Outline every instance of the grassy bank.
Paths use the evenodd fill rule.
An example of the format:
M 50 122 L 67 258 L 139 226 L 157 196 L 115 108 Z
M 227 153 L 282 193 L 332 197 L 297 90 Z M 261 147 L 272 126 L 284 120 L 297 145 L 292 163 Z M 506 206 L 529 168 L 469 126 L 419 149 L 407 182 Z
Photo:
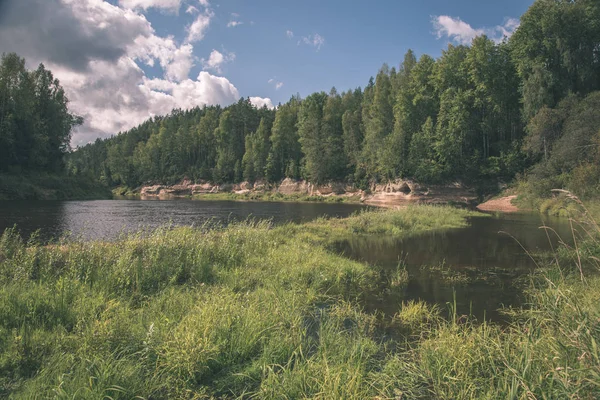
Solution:
M 569 192 L 555 191 L 553 196 L 544 198 L 536 196 L 530 193 L 522 193 L 513 201 L 521 210 L 535 210 L 546 215 L 567 218 L 571 218 L 577 220 L 584 219 L 590 217 L 600 222 L 600 199 L 596 198 L 587 198 L 583 201 Z
M 277 192 L 250 192 L 241 194 L 235 193 L 225 193 L 203 194 L 195 195 L 191 198 L 201 200 L 222 200 L 245 201 L 299 202 L 314 202 L 337 203 L 361 203 L 361 196 L 313 196 L 298 194 L 284 194 Z
M 107 199 L 112 197 L 111 191 L 106 187 L 96 182 L 80 177 L 42 173 L 37 174 L 21 174 L 17 175 L 5 174 L 0 174 L 0 200 L 58 200 Z
M 448 208 L 423 206 L 399 210 L 362 213 L 347 219 L 319 220 L 306 225 L 269 226 L 265 223 L 246 223 L 208 231 L 189 228 L 161 229 L 148 236 L 130 235 L 115 242 L 59 243 L 48 246 L 25 243 L 13 232 L 6 232 L 0 240 L 0 380 L 0 397 L 29 398 L 109 398 L 116 399 L 289 398 L 339 399 L 344 398 L 593 398 L 600 388 L 599 354 L 596 344 L 600 338 L 600 279 L 572 280 L 566 272 L 549 274 L 552 280 L 532 280 L 532 309 L 514 311 L 515 323 L 509 327 L 470 323 L 462 319 L 444 320 L 436 308 L 420 303 L 405 303 L 393 318 L 364 313 L 360 305 L 364 294 L 377 289 L 382 273 L 375 267 L 348 260 L 329 251 L 326 243 L 334 236 L 368 234 L 405 235 L 431 229 L 464 225 L 468 212 Z M 390 290 L 402 291 L 407 277 L 401 269 L 388 277 Z

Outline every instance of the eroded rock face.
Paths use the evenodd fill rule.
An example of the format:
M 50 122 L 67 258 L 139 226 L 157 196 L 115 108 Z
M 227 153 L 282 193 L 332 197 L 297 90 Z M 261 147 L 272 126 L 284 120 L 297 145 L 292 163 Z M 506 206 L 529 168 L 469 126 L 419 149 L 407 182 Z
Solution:
M 158 196 L 160 192 L 163 188 L 163 186 L 159 185 L 152 185 L 154 186 L 149 186 L 141 188 L 141 196 Z
M 304 181 L 296 181 L 287 177 L 279 186 L 277 190 L 279 193 L 287 195 L 298 194 L 310 194 L 311 190 L 311 185 Z
M 251 183 L 246 181 L 244 182 L 243 182 L 238 185 L 235 186 L 237 186 L 237 190 L 252 190 L 254 187 L 255 186 Z
M 175 186 L 168 187 L 161 189 L 159 193 L 159 197 L 182 197 L 191 196 L 192 192 L 192 187 L 188 185 L 173 185 Z
M 258 181 L 254 183 L 254 188 L 252 188 L 256 191 L 265 191 L 270 189 L 270 185 L 267 182 L 263 181 Z
M 347 189 L 345 185 L 340 183 L 334 183 L 336 182 L 323 185 L 313 185 L 311 192 L 311 195 L 321 196 L 342 195 L 346 193 Z
M 230 192 L 234 191 L 234 185 L 232 184 L 223 184 L 219 186 L 218 187 L 218 192 Z
M 474 202 L 477 197 L 475 191 L 465 187 L 459 183 L 454 183 L 446 185 L 429 185 L 425 187 L 413 181 L 406 181 L 398 180 L 386 184 L 374 185 L 371 194 L 365 198 L 365 203 L 374 205 L 390 207 L 401 206 L 413 203 L 442 204 L 453 202 L 470 204 Z
M 203 183 L 201 184 L 197 184 L 191 185 L 192 194 L 201 194 L 214 193 L 215 187 L 215 186 L 209 183 Z
M 306 181 L 287 178 L 278 185 L 271 185 L 263 181 L 259 181 L 254 183 L 246 182 L 235 184 L 214 185 L 208 182 L 194 183 L 186 179 L 181 184 L 171 186 L 157 185 L 142 187 L 141 192 L 141 197 L 157 197 L 162 198 L 185 197 L 198 194 L 221 193 L 219 192 L 242 194 L 273 191 L 286 195 L 296 195 L 358 197 L 367 204 L 388 207 L 395 207 L 417 202 L 422 203 L 446 203 L 450 202 L 465 203 L 471 203 L 477 198 L 474 191 L 457 183 L 446 185 L 430 185 L 426 187 L 410 180 L 397 180 L 386 183 L 372 185 L 369 192 L 365 192 L 352 186 L 334 182 L 320 185 L 314 185 Z
M 412 181 L 408 180 L 397 180 L 383 184 L 379 184 L 372 186 L 371 191 L 374 193 L 380 193 L 401 194 L 406 196 L 417 193 L 422 191 L 422 188 L 416 183 Z

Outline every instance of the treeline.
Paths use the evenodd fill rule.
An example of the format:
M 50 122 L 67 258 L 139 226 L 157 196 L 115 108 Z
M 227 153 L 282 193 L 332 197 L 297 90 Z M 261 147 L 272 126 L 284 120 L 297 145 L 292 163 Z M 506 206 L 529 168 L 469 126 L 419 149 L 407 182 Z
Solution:
M 64 170 L 64 155 L 70 150 L 71 129 L 82 122 L 81 118 L 70 113 L 68 109 L 68 101 L 62 88 L 51 72 L 41 65 L 35 71 L 27 71 L 24 60 L 15 54 L 4 54 L 0 62 L 0 173 L 21 173 L 31 171 L 58 172 Z
M 595 91 L 600 89 L 600 5 L 595 0 L 537 0 L 522 18 L 520 27 L 510 39 L 497 43 L 484 36 L 476 38 L 470 46 L 449 46 L 437 60 L 425 54 L 419 58 L 410 50 L 398 68 L 384 66 L 365 88 L 340 93 L 334 88 L 328 93 L 315 93 L 302 100 L 297 95 L 274 110 L 255 108 L 246 98 L 227 108 L 215 106 L 184 111 L 176 110 L 166 117 L 152 119 L 132 130 L 78 149 L 69 158 L 69 171 L 99 179 L 108 184 L 134 187 L 147 182 L 175 182 L 183 178 L 227 182 L 266 180 L 276 182 L 286 177 L 307 179 L 313 182 L 343 181 L 360 185 L 402 177 L 431 182 L 509 179 L 538 163 L 528 174 L 536 181 L 549 182 L 556 173 L 563 176 L 563 187 L 578 173 L 589 180 L 598 161 L 592 148 L 599 129 L 594 124 L 598 110 Z M 585 146 L 583 152 L 562 152 L 568 144 L 575 149 Z M 575 118 L 587 118 L 587 128 L 582 130 Z

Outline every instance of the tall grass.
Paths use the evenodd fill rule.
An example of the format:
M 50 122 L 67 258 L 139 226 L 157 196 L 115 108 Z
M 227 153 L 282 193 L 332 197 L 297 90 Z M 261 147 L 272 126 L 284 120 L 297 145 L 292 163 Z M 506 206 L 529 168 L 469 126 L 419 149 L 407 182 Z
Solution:
M 379 288 L 380 271 L 368 265 L 349 260 L 327 250 L 330 236 L 374 233 L 402 235 L 442 226 L 460 226 L 469 213 L 442 208 L 420 207 L 412 209 L 359 215 L 343 220 L 323 220 L 300 226 L 271 227 L 268 223 L 244 223 L 209 231 L 189 228 L 161 229 L 149 235 L 128 235 L 115 242 L 59 242 L 50 246 L 22 240 L 13 229 L 5 232 L 0 241 L 0 397 L 79 399 L 96 398 L 129 399 L 279 398 L 352 399 L 572 398 L 593 399 L 600 393 L 600 362 L 597 344 L 600 339 L 600 279 L 586 272 L 586 280 L 555 265 L 539 279 L 532 279 L 529 308 L 511 311 L 514 323 L 504 327 L 457 318 L 443 319 L 438 307 L 419 302 L 402 303 L 394 317 L 366 313 L 360 306 L 363 295 Z M 407 277 L 402 265 L 386 278 L 392 286 L 401 286 Z

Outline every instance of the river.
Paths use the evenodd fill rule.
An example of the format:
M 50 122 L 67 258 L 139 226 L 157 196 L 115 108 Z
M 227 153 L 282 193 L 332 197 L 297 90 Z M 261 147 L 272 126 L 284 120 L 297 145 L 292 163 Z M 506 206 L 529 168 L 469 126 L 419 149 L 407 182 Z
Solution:
M 428 233 L 400 240 L 383 237 L 356 237 L 336 244 L 334 250 L 348 257 L 379 266 L 383 270 L 396 268 L 400 262 L 409 272 L 409 283 L 400 293 L 386 290 L 372 294 L 365 304 L 367 310 L 392 314 L 397 311 L 401 301 L 421 299 L 446 309 L 456 302 L 457 313 L 495 320 L 501 319 L 498 307 L 520 305 L 523 299 L 521 287 L 516 283 L 536 266 L 527 253 L 551 250 L 558 243 L 555 235 L 539 228 L 546 223 L 565 239 L 571 235 L 568 221 L 554 218 L 542 220 L 540 214 L 507 214 L 497 216 L 471 219 L 469 227 Z M 122 233 L 155 228 L 166 224 L 202 226 L 208 221 L 225 224 L 250 218 L 271 220 L 274 224 L 309 221 L 321 216 L 345 217 L 366 207 L 360 205 L 337 203 L 292 203 L 177 200 L 167 201 L 106 200 L 91 201 L 0 202 L 0 231 L 16 225 L 25 238 L 38 230 L 41 238 L 45 240 L 69 234 L 78 239 L 87 240 L 94 239 L 113 240 Z
M 96 239 L 110 240 L 118 237 L 120 233 L 151 229 L 171 224 L 177 226 L 201 226 L 209 221 L 220 224 L 224 224 L 251 219 L 270 220 L 275 224 L 310 221 L 322 216 L 345 217 L 366 207 L 357 204 L 329 203 L 248 202 L 224 201 L 203 201 L 181 199 L 168 201 L 152 200 L 45 201 L 10 201 L 0 202 L 0 232 L 16 224 L 23 237 L 28 237 L 38 229 L 42 239 L 47 240 L 68 234 L 85 240 Z

